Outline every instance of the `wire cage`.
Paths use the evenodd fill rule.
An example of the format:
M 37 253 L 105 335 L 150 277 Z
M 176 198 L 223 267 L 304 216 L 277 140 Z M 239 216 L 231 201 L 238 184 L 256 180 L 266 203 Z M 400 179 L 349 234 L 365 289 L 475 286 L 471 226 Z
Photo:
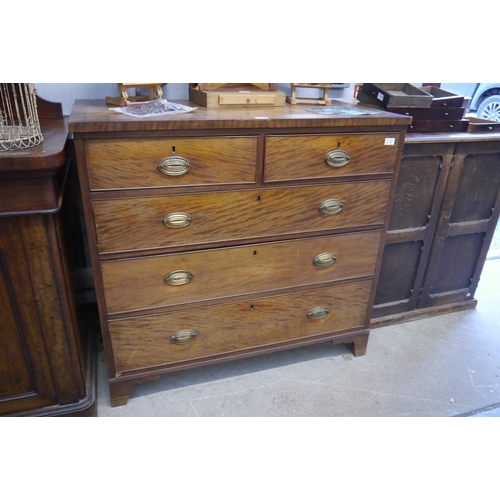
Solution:
M 35 146 L 39 144 L 43 141 L 37 110 L 36 97 L 36 90 L 34 84 L 30 83 L 0 83 L 0 152 L 27 148 Z

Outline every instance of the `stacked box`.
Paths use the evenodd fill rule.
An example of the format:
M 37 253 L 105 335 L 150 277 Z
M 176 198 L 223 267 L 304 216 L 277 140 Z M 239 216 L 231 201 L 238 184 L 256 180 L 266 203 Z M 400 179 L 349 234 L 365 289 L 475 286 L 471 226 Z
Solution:
M 467 108 L 466 98 L 436 87 L 424 87 L 418 88 L 408 83 L 400 84 L 369 83 L 364 84 L 357 97 L 360 102 L 385 109 L 388 111 L 413 117 L 413 121 L 408 127 L 408 133 L 443 132 L 458 132 L 467 131 L 469 124 L 469 120 L 463 118 Z

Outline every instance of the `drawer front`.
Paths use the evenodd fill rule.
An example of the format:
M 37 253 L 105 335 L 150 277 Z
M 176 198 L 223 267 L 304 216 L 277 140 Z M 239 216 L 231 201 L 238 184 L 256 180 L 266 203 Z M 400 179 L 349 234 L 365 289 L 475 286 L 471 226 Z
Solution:
M 219 355 L 248 351 L 256 347 L 267 347 L 300 339 L 328 334 L 354 328 L 364 327 L 372 281 L 364 281 L 309 291 L 201 308 L 168 314 L 162 314 L 110 321 L 109 326 L 115 361 L 115 367 L 118 374 L 130 370 L 173 364 L 193 360 L 201 360 Z M 189 342 L 177 344 L 172 341 Z M 327 310 L 326 316 L 320 319 Z
M 144 139 L 129 140 L 125 139 L 87 140 L 86 145 L 86 156 L 91 190 L 100 190 L 205 185 L 224 183 L 255 183 L 257 156 L 257 137 L 178 138 Z
M 93 201 L 93 207 L 100 254 L 124 251 L 180 247 L 184 245 L 247 239 L 275 235 L 293 235 L 311 231 L 327 230 L 377 224 L 383 224 L 389 195 L 390 180 L 369 182 L 349 183 L 334 185 L 322 185 L 294 188 L 268 189 L 154 197 L 128 198 Z
M 264 180 L 269 182 L 274 181 L 321 178 L 332 178 L 375 173 L 393 173 L 400 140 L 399 134 L 390 134 L 305 135 L 289 136 L 267 136 L 265 144 L 265 159 Z
M 314 284 L 350 278 L 373 275 L 382 231 L 370 231 L 363 233 L 356 233 L 291 241 L 185 253 L 136 259 L 103 262 L 101 266 L 108 314 L 200 301 L 204 300 L 297 286 Z
M 263 93 L 249 92 L 247 93 L 233 92 L 221 93 L 219 96 L 218 104 L 222 106 L 231 105 L 259 106 L 260 105 L 276 105 L 277 97 L 275 93 Z

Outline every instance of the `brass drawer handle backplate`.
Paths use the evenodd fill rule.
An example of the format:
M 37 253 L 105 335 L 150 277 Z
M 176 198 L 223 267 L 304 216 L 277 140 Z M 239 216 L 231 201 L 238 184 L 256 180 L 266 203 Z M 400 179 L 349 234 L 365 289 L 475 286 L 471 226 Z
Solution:
M 165 216 L 163 220 L 163 224 L 167 227 L 175 229 L 186 227 L 193 220 L 189 214 L 181 212 L 175 212 L 169 214 Z
M 326 267 L 330 266 L 336 262 L 337 256 L 330 252 L 325 252 L 320 254 L 319 254 L 314 258 L 313 262 L 315 266 L 320 267 Z
M 324 318 L 328 315 L 330 311 L 327 307 L 321 306 L 317 307 L 316 307 L 309 311 L 307 315 L 309 319 L 314 320 L 320 320 Z
M 166 175 L 173 176 L 180 176 L 186 174 L 190 170 L 191 166 L 190 162 L 186 159 L 182 157 L 178 156 L 172 156 L 162 159 L 158 165 L 159 171 Z
M 350 162 L 351 158 L 349 154 L 346 151 L 339 149 L 328 152 L 324 160 L 330 167 L 338 168 L 342 167 L 346 165 Z
M 178 271 L 173 271 L 166 276 L 165 275 L 164 281 L 168 284 L 174 286 L 178 286 L 183 285 L 189 283 L 193 279 L 194 275 L 189 272 L 182 270 L 176 270 Z
M 320 205 L 319 210 L 322 213 L 326 215 L 331 215 L 339 213 L 344 208 L 344 204 L 341 200 L 335 199 L 330 199 L 325 201 Z
M 174 333 L 170 338 L 170 340 L 172 343 L 180 345 L 189 343 L 193 341 L 197 336 L 198 335 L 196 331 L 188 329 L 184 329 L 186 330 L 180 330 Z

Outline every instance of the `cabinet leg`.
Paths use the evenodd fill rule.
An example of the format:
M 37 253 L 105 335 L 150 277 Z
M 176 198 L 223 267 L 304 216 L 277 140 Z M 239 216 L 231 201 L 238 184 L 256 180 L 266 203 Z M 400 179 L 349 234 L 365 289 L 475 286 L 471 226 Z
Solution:
M 350 337 L 337 339 L 333 339 L 332 342 L 335 345 L 342 343 L 350 344 L 353 355 L 357 357 L 362 356 L 366 354 L 368 341 L 369 333 L 367 333 L 354 337 Z
M 365 355 L 367 350 L 368 339 L 369 335 L 367 334 L 362 336 L 354 338 L 351 345 L 351 350 L 354 356 L 356 357 Z
M 114 407 L 126 405 L 128 402 L 131 390 L 134 385 L 140 384 L 149 380 L 157 380 L 159 377 L 159 375 L 155 375 L 153 376 L 147 377 L 136 380 L 128 381 L 109 381 L 109 385 L 111 400 L 111 406 Z
M 111 400 L 111 406 L 114 407 L 126 405 L 128 401 L 133 384 L 129 383 L 122 383 L 118 384 L 111 384 L 109 385 Z

